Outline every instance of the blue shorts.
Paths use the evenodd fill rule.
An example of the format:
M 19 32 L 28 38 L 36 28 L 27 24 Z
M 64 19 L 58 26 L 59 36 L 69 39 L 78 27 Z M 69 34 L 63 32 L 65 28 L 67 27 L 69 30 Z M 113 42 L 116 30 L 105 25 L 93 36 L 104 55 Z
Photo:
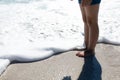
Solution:
M 92 0 L 91 5 L 100 4 L 101 0 Z M 78 1 L 81 5 L 81 0 L 79 0 Z

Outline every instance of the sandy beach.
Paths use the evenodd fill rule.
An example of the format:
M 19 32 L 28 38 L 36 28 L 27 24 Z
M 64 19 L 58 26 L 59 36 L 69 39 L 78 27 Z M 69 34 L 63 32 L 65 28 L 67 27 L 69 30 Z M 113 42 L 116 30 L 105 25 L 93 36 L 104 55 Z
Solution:
M 3 74 L 1 75 L 0 80 L 77 80 L 78 78 L 81 80 L 119 80 L 120 78 L 120 62 L 119 64 L 120 58 L 120 46 L 116 46 L 105 44 L 98 44 L 96 48 L 96 58 L 93 58 L 92 60 L 88 58 L 88 60 L 86 59 L 84 65 L 84 60 L 83 58 L 79 58 L 75 56 L 76 51 L 74 51 L 66 52 L 62 54 L 56 55 L 45 60 L 31 63 L 23 63 L 11 64 Z M 85 67 L 88 66 L 90 67 Z M 93 76 L 95 77 L 90 77 Z
M 78 2 L 76 0 L 72 1 L 66 0 L 0 0 L 0 80 L 120 80 L 120 36 L 119 38 L 120 32 L 120 5 L 120 0 L 102 0 L 100 7 L 99 20 L 99 28 L 100 30 L 98 42 L 96 49 L 96 56 L 92 57 L 85 58 L 80 58 L 75 55 L 76 51 L 70 51 L 71 49 L 76 48 L 80 48 L 84 47 L 84 29 Z M 13 61 L 19 61 L 22 63 L 15 63 L 9 64 Z M 58 52 L 63 52 L 60 54 L 56 55 Z

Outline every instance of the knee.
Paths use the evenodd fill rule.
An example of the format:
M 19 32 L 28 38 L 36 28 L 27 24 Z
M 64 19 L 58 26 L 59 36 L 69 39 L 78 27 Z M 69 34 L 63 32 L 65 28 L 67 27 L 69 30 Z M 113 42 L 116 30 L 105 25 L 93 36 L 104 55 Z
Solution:
M 84 24 L 87 24 L 87 19 L 84 15 L 83 20 Z
M 91 18 L 87 18 L 86 22 L 89 27 L 94 27 L 98 26 L 98 20 L 96 19 Z

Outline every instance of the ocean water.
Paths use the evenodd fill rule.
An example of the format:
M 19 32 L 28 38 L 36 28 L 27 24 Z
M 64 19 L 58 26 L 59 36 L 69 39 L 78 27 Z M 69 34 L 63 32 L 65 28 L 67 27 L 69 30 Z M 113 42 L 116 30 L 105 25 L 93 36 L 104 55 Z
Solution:
M 10 4 L 13 3 L 11 4 L 18 3 L 29 3 L 31 1 L 38 1 L 36 0 L 0 0 L 0 3 L 3 4 Z M 39 1 L 40 1 L 41 0 L 39 0 Z
M 72 1 L 66 0 L 0 0 L 0 74 L 2 74 L 2 72 L 6 70 L 7 66 L 13 61 L 27 62 L 46 59 L 47 58 L 52 56 L 53 55 L 59 53 L 57 52 L 62 52 L 71 50 L 75 48 L 81 48 L 85 47 L 84 44 L 84 30 L 83 23 L 81 18 L 81 14 L 77 0 Z M 120 18 L 120 9 L 119 4 L 120 6 L 120 1 L 118 0 L 111 1 L 103 0 L 100 6 L 99 17 L 99 27 L 100 31 L 98 43 L 104 43 L 116 45 L 120 46 L 120 36 L 119 38 L 120 32 L 120 22 L 119 24 Z

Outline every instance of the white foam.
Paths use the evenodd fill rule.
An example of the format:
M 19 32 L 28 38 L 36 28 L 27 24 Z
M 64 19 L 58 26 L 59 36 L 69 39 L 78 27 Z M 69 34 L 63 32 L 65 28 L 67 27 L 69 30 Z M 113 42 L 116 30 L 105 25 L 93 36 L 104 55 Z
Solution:
M 71 50 L 74 48 L 80 48 L 85 47 L 84 45 L 83 22 L 82 24 L 81 14 L 79 10 L 79 6 L 77 2 L 77 0 L 72 2 L 68 0 L 25 0 L 27 1 L 19 0 L 1 0 L 0 3 L 0 32 L 0 75 L 12 61 L 19 61 L 24 62 L 40 60 L 45 59 L 59 52 L 62 52 Z M 120 22 L 119 24 L 120 18 L 120 10 L 119 12 L 120 6 L 119 8 L 120 1 L 118 0 L 110 1 L 104 0 L 101 5 L 100 12 L 99 22 L 100 28 L 100 34 L 98 42 L 120 45 L 120 39 L 119 34 L 120 36 Z
M 4 72 L 9 64 L 10 64 L 10 61 L 7 59 L 0 59 L 0 73 L 1 75 L 3 71 Z

